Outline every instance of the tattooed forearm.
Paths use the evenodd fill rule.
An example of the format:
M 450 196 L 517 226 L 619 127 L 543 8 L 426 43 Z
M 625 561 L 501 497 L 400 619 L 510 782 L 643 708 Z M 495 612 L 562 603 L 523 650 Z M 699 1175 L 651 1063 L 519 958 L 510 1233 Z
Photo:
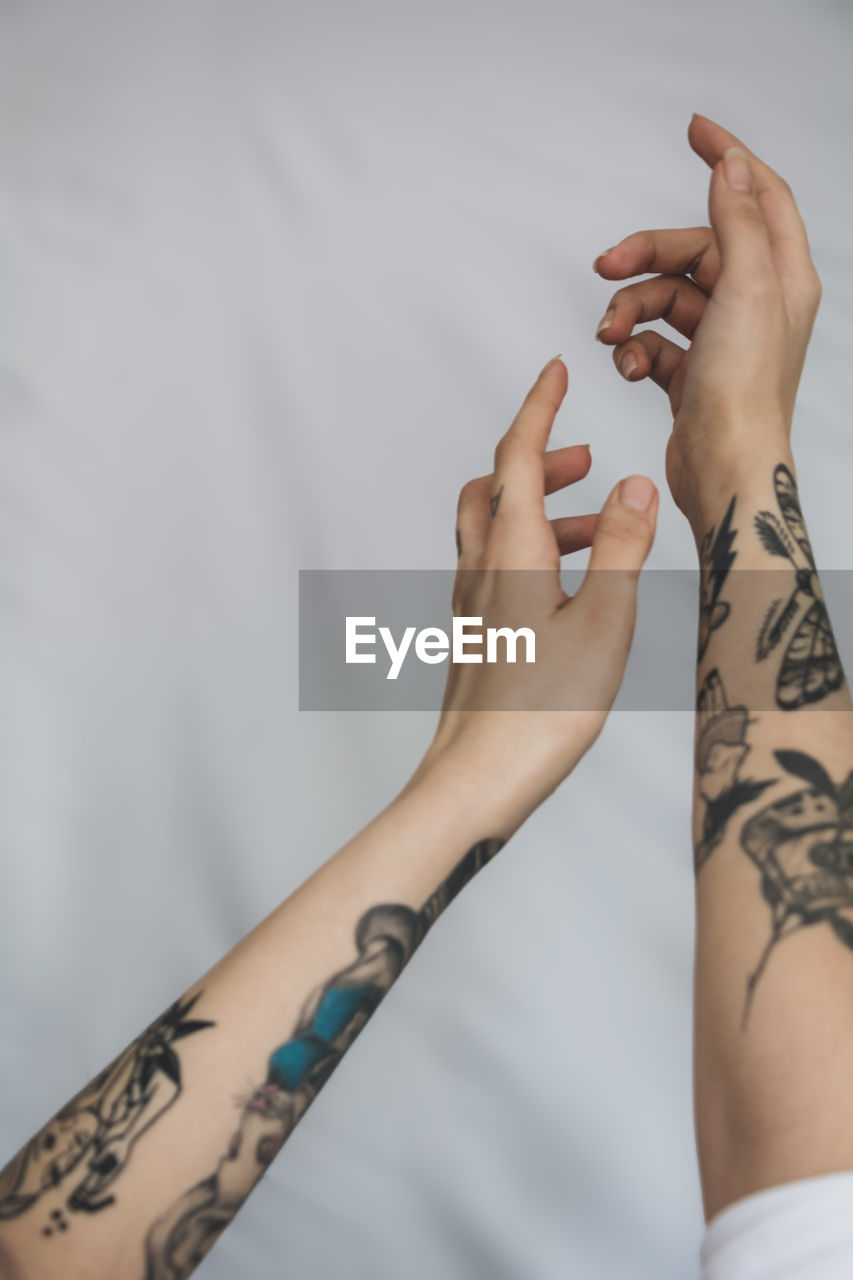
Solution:
M 740 770 L 750 750 L 746 740 L 747 725 L 751 724 L 746 706 L 729 706 L 719 672 L 715 667 L 705 678 L 697 700 L 697 732 L 695 761 L 699 794 L 705 805 L 701 836 L 694 849 L 694 862 L 697 873 L 708 857 L 722 840 L 729 820 L 736 810 L 759 796 L 773 780 L 746 780 L 741 777 Z
M 780 463 L 774 471 L 774 487 L 780 518 L 773 512 L 763 510 L 755 517 L 755 528 L 762 545 L 771 555 L 787 559 L 796 573 L 790 592 L 773 600 L 766 613 L 756 644 L 756 661 L 762 661 L 782 643 L 786 633 L 797 620 L 784 652 L 776 683 L 776 702 L 785 711 L 819 701 L 842 686 L 844 677 L 826 607 L 820 595 L 814 556 L 807 536 L 794 478 L 787 467 Z
M 497 854 L 504 841 L 496 837 L 476 843 L 419 911 L 398 904 L 372 907 L 359 919 L 354 936 L 358 957 L 311 994 L 290 1037 L 269 1056 L 266 1077 L 244 1105 L 240 1121 L 213 1173 L 190 1189 L 153 1224 L 145 1243 L 145 1280 L 186 1280 L 236 1213 L 439 915 L 481 867 Z
M 745 823 L 740 836 L 743 849 L 760 870 L 762 893 L 771 910 L 771 934 L 754 971 L 748 978 L 742 1025 L 746 1026 L 758 982 L 778 941 L 805 926 L 826 922 L 838 939 L 853 950 L 853 771 L 837 786 L 822 765 L 809 755 L 796 751 L 775 751 L 775 757 L 784 770 L 809 784 L 795 793 L 768 805 Z
M 737 531 L 731 527 L 736 497 L 732 498 L 718 530 L 713 526 L 706 534 L 699 550 L 700 566 L 700 610 L 697 661 L 701 660 L 707 649 L 712 632 L 721 626 L 729 615 L 730 603 L 718 599 L 736 554 L 731 549 Z
M 181 1066 L 173 1042 L 214 1024 L 187 1018 L 199 995 L 186 1002 L 176 1002 L 46 1125 L 0 1173 L 0 1220 L 9 1219 L 43 1203 L 41 1234 L 48 1236 L 69 1229 L 69 1215 L 77 1212 L 94 1213 L 114 1203 L 113 1185 L 127 1164 L 137 1140 L 173 1105 L 181 1091 Z

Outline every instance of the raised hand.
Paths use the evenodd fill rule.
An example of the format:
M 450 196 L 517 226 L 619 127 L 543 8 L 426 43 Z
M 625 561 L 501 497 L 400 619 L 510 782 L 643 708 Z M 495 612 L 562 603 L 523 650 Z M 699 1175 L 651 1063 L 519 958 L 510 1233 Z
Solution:
M 586 445 L 546 452 L 547 440 L 568 385 L 566 367 L 556 358 L 542 371 L 495 451 L 493 472 L 466 483 L 460 494 L 457 519 L 458 570 L 453 597 L 454 616 L 483 618 L 483 627 L 531 628 L 535 635 L 535 663 L 527 663 L 520 640 L 517 661 L 451 666 L 438 729 L 422 769 L 446 755 L 483 777 L 505 778 L 507 790 L 527 778 L 519 793 L 522 806 L 528 811 L 558 785 L 598 735 L 619 688 L 633 635 L 637 577 L 653 541 L 658 500 L 654 484 L 644 476 L 629 477 L 616 486 L 598 515 L 570 516 L 548 521 L 543 497 L 585 476 L 591 463 Z M 591 545 L 588 570 L 577 593 L 570 598 L 560 584 L 560 563 L 562 554 Z
M 597 337 L 613 347 L 614 364 L 630 382 L 649 377 L 669 396 L 674 422 L 667 450 L 667 478 L 676 502 L 695 526 L 701 524 L 704 501 L 732 481 L 735 471 L 770 452 L 787 459 L 795 398 L 822 290 L 810 252 L 806 231 L 789 185 L 728 130 L 698 114 L 687 129 L 690 146 L 712 169 L 709 193 L 710 226 L 634 232 L 595 260 L 594 269 L 611 282 L 651 272 L 655 276 L 623 287 L 612 296 Z M 635 325 L 662 318 L 690 343 L 686 348 L 650 330 L 635 331 Z

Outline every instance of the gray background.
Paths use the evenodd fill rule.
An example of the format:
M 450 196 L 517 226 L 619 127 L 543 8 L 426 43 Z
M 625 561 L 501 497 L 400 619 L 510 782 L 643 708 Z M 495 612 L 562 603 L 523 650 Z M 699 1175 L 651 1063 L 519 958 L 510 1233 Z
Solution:
M 550 499 L 552 513 L 595 510 L 620 476 L 644 471 L 662 487 L 668 403 L 654 385 L 626 385 L 592 335 L 612 290 L 589 270 L 594 256 L 636 228 L 706 223 L 708 169 L 685 142 L 692 110 L 727 123 L 793 184 L 825 289 L 800 395 L 795 428 L 801 493 L 820 566 L 850 569 L 851 239 L 851 12 L 845 3 L 491 2 L 276 4 L 269 0 L 4 0 L 0 7 L 0 841 L 1 1148 L 10 1154 L 54 1109 L 394 795 L 415 766 L 435 724 L 433 713 L 299 713 L 297 706 L 297 570 L 450 567 L 456 497 L 463 480 L 490 469 L 491 451 L 545 360 L 561 351 L 571 378 L 552 443 L 592 442 L 593 472 L 572 494 Z M 594 752 L 448 911 L 199 1274 L 208 1280 L 286 1275 L 304 1280 L 681 1280 L 694 1274 L 702 1224 L 693 1147 L 690 1068 L 693 885 L 689 844 L 691 714 L 644 711 L 612 716 Z M 683 570 L 695 564 L 688 527 L 665 494 L 651 566 Z

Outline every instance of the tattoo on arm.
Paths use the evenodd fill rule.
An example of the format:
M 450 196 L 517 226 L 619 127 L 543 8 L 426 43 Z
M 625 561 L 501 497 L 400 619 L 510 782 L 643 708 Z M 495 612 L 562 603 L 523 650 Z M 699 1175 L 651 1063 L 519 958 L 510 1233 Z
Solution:
M 774 780 L 744 780 L 739 773 L 750 748 L 746 740 L 747 726 L 751 723 L 746 706 L 729 706 L 719 671 L 715 667 L 705 678 L 697 699 L 697 733 L 695 763 L 700 797 L 705 803 L 701 836 L 694 849 L 694 865 L 697 873 L 713 851 L 722 840 L 729 820 L 736 810 L 759 796 Z
M 490 499 L 490 509 L 492 518 L 494 518 L 498 510 L 502 494 L 505 486 L 502 484 L 496 494 L 493 494 Z
M 457 557 L 461 556 L 462 552 L 462 542 L 460 530 L 457 528 L 455 532 L 456 547 L 457 551 Z
M 0 1171 L 0 1220 L 14 1218 L 44 1200 L 54 1207 L 42 1211 L 42 1234 L 47 1237 L 69 1230 L 69 1216 L 77 1212 L 95 1213 L 114 1203 L 113 1185 L 126 1166 L 137 1141 L 174 1104 L 181 1092 L 181 1064 L 173 1044 L 178 1040 L 215 1024 L 187 1018 L 201 993 L 186 1002 L 177 1001 L 64 1108 Z
M 355 936 L 358 958 L 310 994 L 292 1034 L 269 1058 L 266 1077 L 244 1104 L 240 1121 L 214 1171 L 184 1194 L 152 1226 L 145 1241 L 145 1280 L 186 1280 L 239 1209 L 318 1092 L 381 1001 L 435 920 L 477 871 L 495 855 L 505 842 L 493 837 L 475 844 L 418 912 L 404 905 L 382 905 L 371 908 L 358 921 Z
M 730 603 L 718 599 L 736 555 L 731 548 L 737 531 L 732 528 L 732 520 L 736 498 L 732 498 L 718 530 L 714 526 L 707 532 L 700 547 L 700 605 L 697 662 L 701 660 L 707 649 L 712 632 L 721 626 L 730 614 Z
M 837 786 L 820 763 L 806 753 L 787 750 L 773 753 L 783 769 L 809 784 L 804 788 L 764 808 L 744 824 L 741 834 L 742 848 L 760 870 L 762 893 L 771 910 L 771 935 L 752 974 L 748 978 L 742 1026 L 746 1026 L 758 982 L 777 943 L 800 928 L 817 923 L 827 923 L 840 941 L 853 950 L 853 771 Z
M 785 649 L 776 684 L 776 702 L 781 709 L 790 710 L 819 701 L 842 686 L 844 675 L 825 604 L 820 594 L 814 557 L 806 532 L 794 478 L 786 466 L 779 464 L 774 471 L 774 488 L 781 518 L 769 511 L 761 511 L 755 518 L 755 528 L 762 545 L 771 555 L 788 559 L 795 571 L 794 585 L 788 596 L 775 599 L 767 611 L 756 643 L 756 661 L 762 661 L 780 645 L 794 620 L 799 619 Z
M 771 912 L 771 932 L 755 967 L 747 979 L 741 1026 L 747 1028 L 757 985 L 778 942 L 801 928 L 818 923 L 827 923 L 838 939 L 853 951 L 853 770 L 838 786 L 818 760 L 797 750 L 776 750 L 774 756 L 781 769 L 809 785 L 761 808 L 741 826 L 740 846 L 761 873 L 761 893 Z M 693 852 L 697 873 L 725 835 L 730 817 L 741 807 L 753 801 L 780 778 L 753 780 L 741 778 L 741 769 L 750 750 L 746 730 L 751 723 L 746 706 L 730 706 L 718 670 L 707 674 L 697 700 L 696 768 L 699 794 L 705 805 L 701 835 Z

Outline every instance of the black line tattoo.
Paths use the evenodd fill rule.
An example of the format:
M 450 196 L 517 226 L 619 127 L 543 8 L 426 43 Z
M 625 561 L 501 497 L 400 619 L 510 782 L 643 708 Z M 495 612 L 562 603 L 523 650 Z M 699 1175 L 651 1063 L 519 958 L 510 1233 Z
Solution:
M 502 494 L 504 489 L 503 483 L 497 493 L 491 496 L 490 503 L 491 516 L 494 518 L 498 510 Z
M 784 523 L 770 511 L 761 511 L 755 518 L 755 529 L 764 548 L 772 555 L 788 559 L 795 570 L 795 584 L 789 596 L 775 599 L 767 611 L 756 643 L 756 661 L 764 660 L 780 644 L 804 603 L 807 610 L 802 614 L 784 653 L 776 684 L 776 702 L 782 710 L 790 710 L 819 701 L 842 686 L 844 675 L 825 604 L 820 596 L 814 557 L 806 532 L 794 478 L 786 466 L 779 464 L 774 471 L 775 494 Z
M 456 547 L 457 551 L 457 557 L 461 556 L 462 552 L 462 542 L 460 530 L 457 528 L 455 532 Z
M 774 780 L 743 780 L 740 775 L 741 767 L 750 750 L 746 740 L 747 726 L 751 723 L 746 706 L 730 707 L 718 669 L 714 668 L 705 678 L 697 698 L 697 734 L 695 760 L 699 793 L 705 804 L 702 833 L 694 849 L 694 865 L 697 872 L 723 838 L 729 820 L 736 810 L 758 797 Z
M 64 1209 L 58 1206 L 45 1216 L 42 1232 L 46 1237 L 68 1229 L 68 1214 L 78 1212 L 94 1213 L 115 1202 L 110 1188 L 126 1166 L 137 1141 L 174 1104 L 181 1092 L 181 1066 L 173 1042 L 215 1024 L 187 1018 L 200 994 L 185 1002 L 177 1001 L 69 1103 L 0 1171 L 0 1220 L 16 1217 L 33 1207 L 42 1197 L 63 1186 Z M 74 1185 L 65 1193 L 66 1180 Z
M 732 519 L 736 499 L 733 495 L 718 531 L 713 525 L 706 534 L 700 548 L 700 601 L 697 661 L 701 660 L 707 649 L 712 632 L 721 626 L 730 614 L 730 603 L 718 599 L 736 555 L 731 548 L 737 531 L 732 528 Z
M 240 1122 L 214 1172 L 186 1192 L 152 1226 L 145 1241 L 145 1280 L 186 1280 L 230 1222 L 439 915 L 477 871 L 495 856 L 505 842 L 493 837 L 475 844 L 418 912 L 404 905 L 382 905 L 371 908 L 359 919 L 354 937 L 358 953 L 356 960 L 311 993 L 290 1038 L 274 1050 L 269 1060 L 266 1078 L 244 1105 Z
M 843 943 L 853 951 L 853 770 L 838 787 L 817 759 L 797 751 L 784 750 L 773 753 L 783 769 L 808 783 L 807 787 L 767 806 L 744 824 L 741 834 L 741 846 L 760 870 L 763 896 L 772 910 L 771 936 L 748 980 L 741 1027 L 747 1026 L 756 986 L 777 943 L 800 928 L 825 921 Z

